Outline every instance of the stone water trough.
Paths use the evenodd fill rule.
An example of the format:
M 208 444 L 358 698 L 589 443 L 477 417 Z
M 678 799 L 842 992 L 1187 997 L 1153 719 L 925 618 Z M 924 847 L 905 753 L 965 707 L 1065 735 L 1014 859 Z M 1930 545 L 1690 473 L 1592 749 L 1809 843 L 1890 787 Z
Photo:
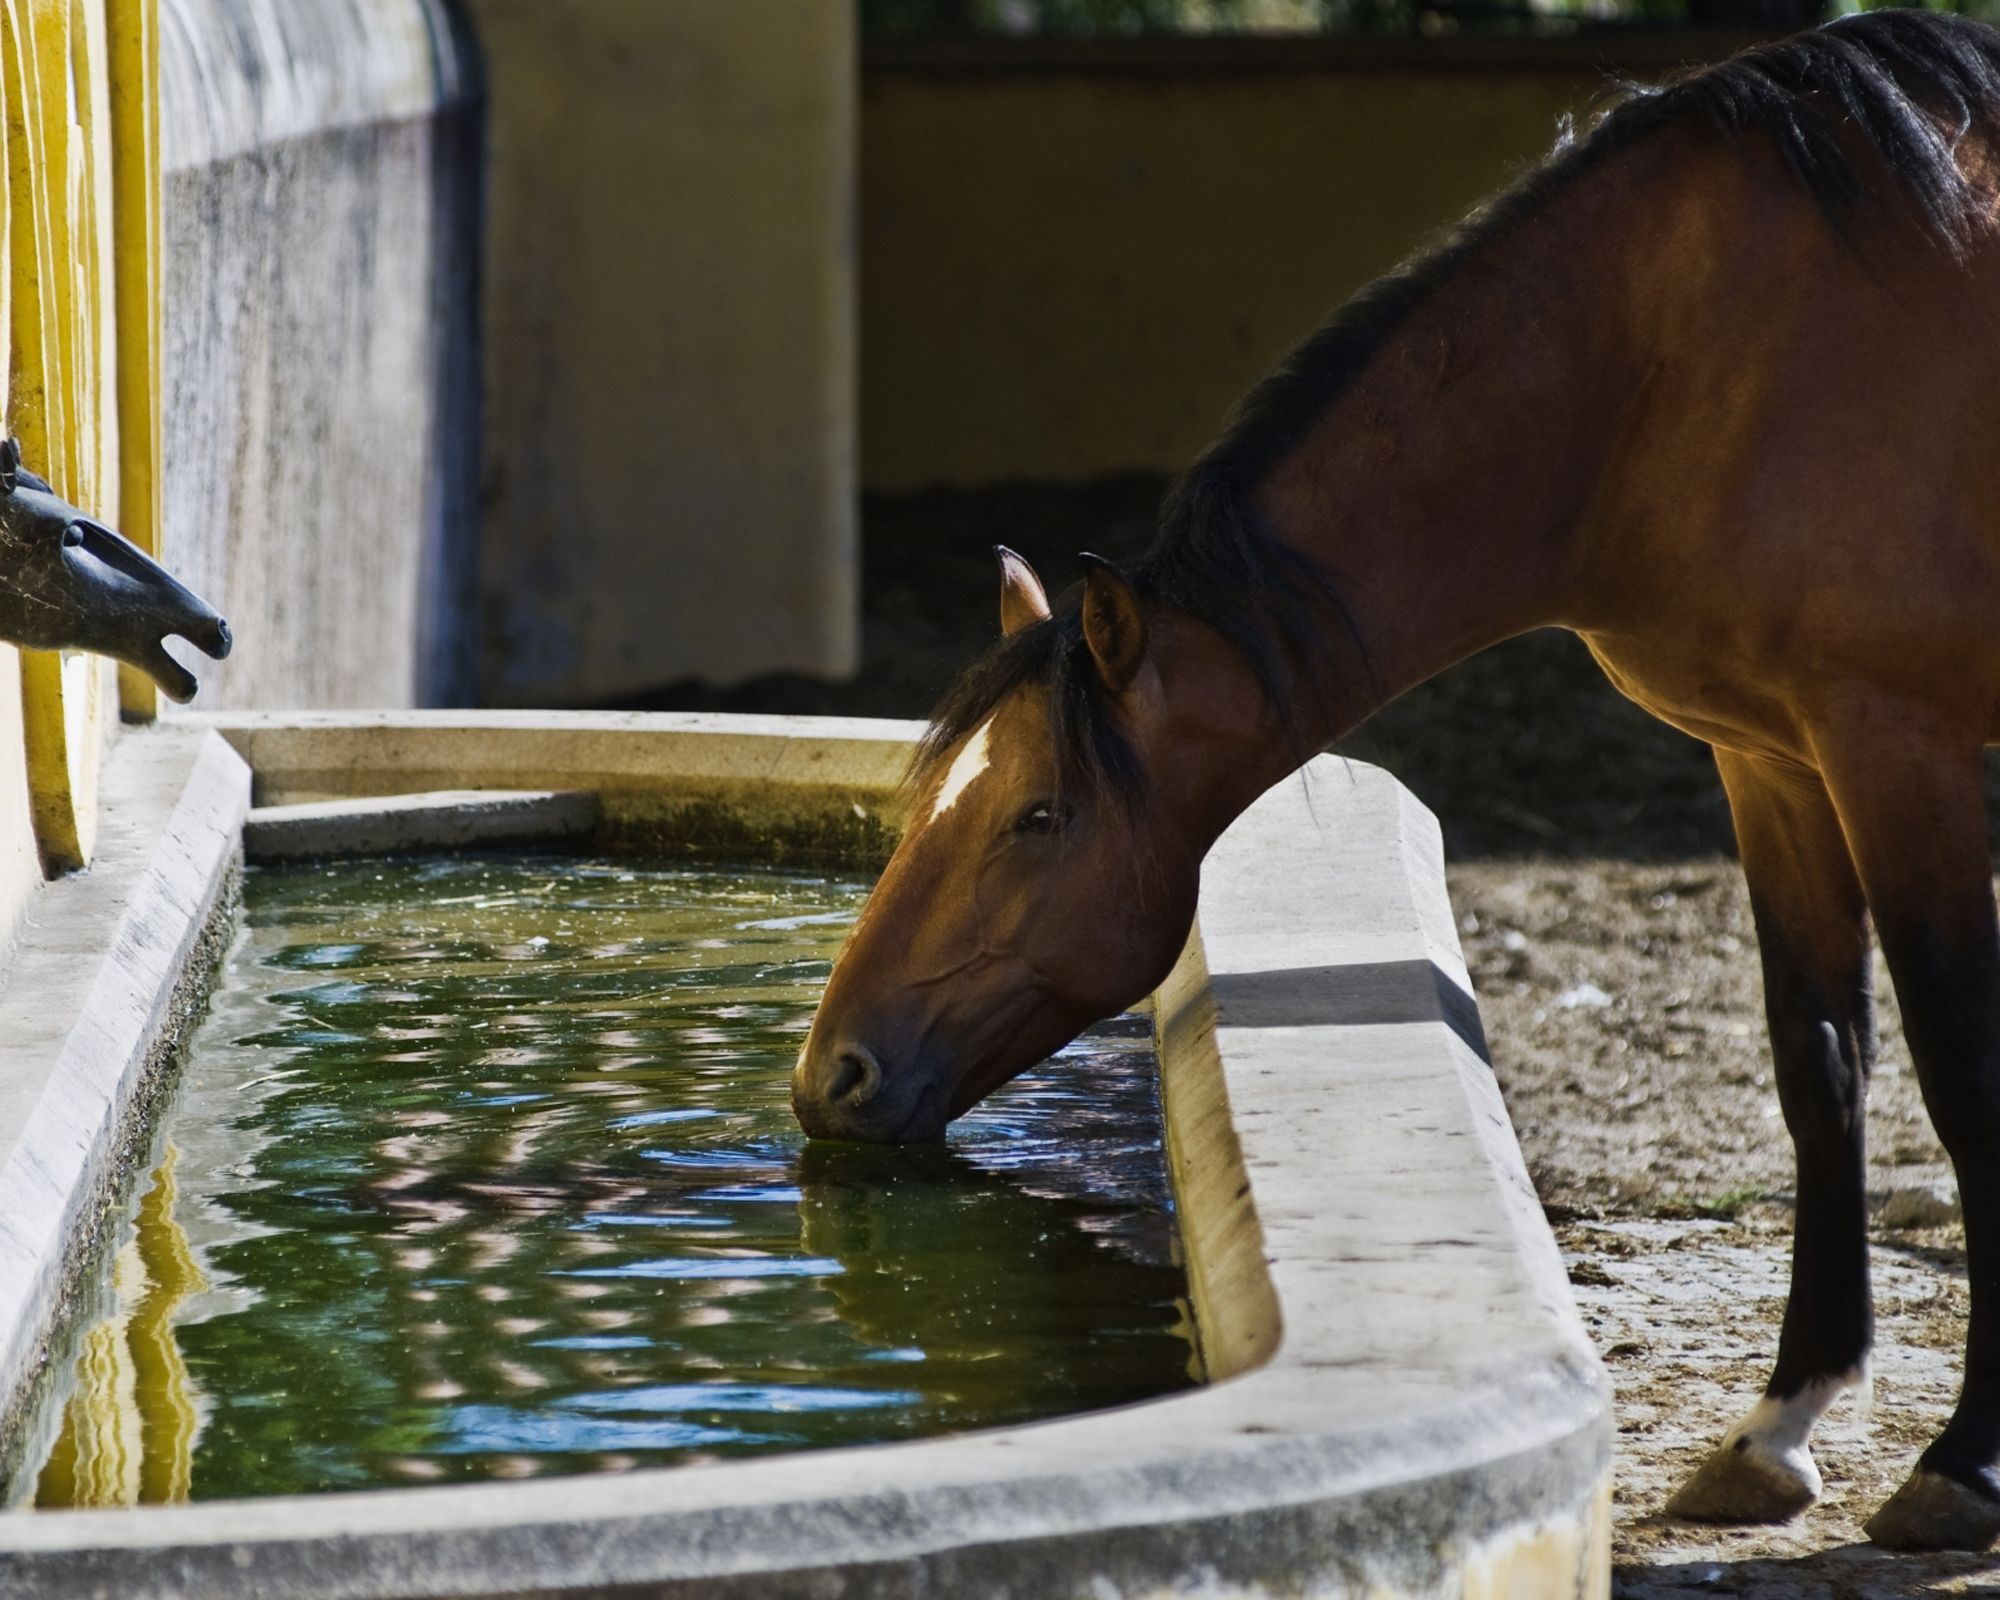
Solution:
M 1154 1004 L 1170 1160 L 1205 1386 L 1114 1411 L 958 1437 L 620 1475 L 120 1510 L 0 1513 L 0 1597 L 552 1596 L 822 1597 L 1457 1596 L 1544 1600 L 1609 1594 L 1610 1403 L 1494 1083 L 1446 896 L 1434 819 L 1385 773 L 1323 758 L 1241 818 L 1207 864 L 1197 932 Z M 127 734 L 108 759 L 98 864 L 52 889 L 0 972 L 0 1384 L 14 1460 L 29 1456 L 52 1347 L 146 1137 L 146 1122 L 223 942 L 247 829 L 256 849 L 520 840 L 591 830 L 593 847 L 880 857 L 892 836 L 910 724 L 813 719 L 439 713 L 215 717 Z

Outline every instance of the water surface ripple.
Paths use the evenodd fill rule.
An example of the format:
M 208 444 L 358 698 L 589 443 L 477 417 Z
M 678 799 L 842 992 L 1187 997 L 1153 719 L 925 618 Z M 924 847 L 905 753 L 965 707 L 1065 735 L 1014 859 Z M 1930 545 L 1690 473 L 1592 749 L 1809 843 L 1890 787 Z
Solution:
M 43 1505 L 236 1496 L 626 1468 L 991 1427 L 1135 1400 L 1184 1386 L 1190 1361 L 1148 1039 L 1135 1018 L 1110 1024 L 961 1120 L 943 1146 L 901 1150 L 805 1145 L 786 1107 L 786 1083 L 834 950 L 867 891 L 861 882 L 787 873 L 645 868 L 615 861 L 487 856 L 316 865 L 250 873 L 243 930 L 163 1132 L 162 1157 L 116 1264 L 108 1314 L 85 1335 L 78 1380 L 37 1495 Z

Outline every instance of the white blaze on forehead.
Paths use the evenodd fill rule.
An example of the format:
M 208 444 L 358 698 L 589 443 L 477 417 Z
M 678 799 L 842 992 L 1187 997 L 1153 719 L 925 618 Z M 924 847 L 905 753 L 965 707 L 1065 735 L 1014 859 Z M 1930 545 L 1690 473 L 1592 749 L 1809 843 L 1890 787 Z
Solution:
M 932 822 L 953 806 L 970 785 L 986 770 L 989 764 L 989 736 L 991 725 L 990 718 L 970 736 L 948 770 L 939 791 L 930 818 Z

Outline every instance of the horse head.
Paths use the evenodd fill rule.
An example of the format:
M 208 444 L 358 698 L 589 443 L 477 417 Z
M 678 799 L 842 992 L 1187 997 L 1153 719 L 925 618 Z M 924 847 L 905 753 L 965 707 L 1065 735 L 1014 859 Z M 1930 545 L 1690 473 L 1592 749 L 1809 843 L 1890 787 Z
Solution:
M 47 482 L 22 466 L 18 440 L 0 442 L 0 639 L 30 648 L 84 650 L 106 655 L 149 673 L 172 699 L 187 702 L 196 692 L 197 679 L 165 650 L 164 639 L 180 636 L 217 661 L 228 655 L 232 636 L 222 617 L 129 541 L 57 496 Z
M 1221 638 L 1179 609 L 1149 602 L 1115 566 L 1088 555 L 1080 600 L 1053 616 L 1042 585 L 1024 559 L 1000 550 L 1002 641 L 966 673 L 940 710 L 913 768 L 910 824 L 836 962 L 792 1081 L 794 1111 L 813 1137 L 906 1143 L 939 1138 L 947 1122 L 1102 1018 L 1126 1008 L 1153 990 L 1178 958 L 1192 921 L 1203 854 L 1243 803 L 1250 740 L 1271 740 L 1271 716 L 1252 676 Z

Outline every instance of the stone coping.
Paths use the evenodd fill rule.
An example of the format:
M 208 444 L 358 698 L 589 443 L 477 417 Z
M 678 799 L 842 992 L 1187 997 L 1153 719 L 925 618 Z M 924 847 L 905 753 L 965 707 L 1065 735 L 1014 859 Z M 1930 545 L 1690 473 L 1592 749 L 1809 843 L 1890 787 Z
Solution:
M 114 745 L 100 784 L 102 819 L 92 868 L 46 885 L 34 900 L 19 939 L 0 969 L 0 1418 L 15 1445 L 46 1351 L 140 1130 L 144 1105 L 199 1002 L 214 952 L 203 947 L 226 904 L 249 797 L 249 771 L 219 736 L 184 728 L 127 735 Z
M 243 831 L 244 855 L 251 862 L 508 846 L 548 848 L 588 841 L 598 825 L 600 803 L 594 790 L 455 790 L 257 807 L 248 814 Z
M 715 784 L 818 790 L 842 786 L 878 804 L 897 791 L 922 723 L 882 719 L 664 712 L 449 711 L 336 711 L 285 713 L 172 713 L 175 725 L 213 727 L 251 762 L 259 805 L 460 788 L 594 788 L 613 804 Z
M 724 1597 L 867 1596 L 1122 1600 L 1164 1595 L 1607 1595 L 1610 1403 L 1490 1075 L 1446 898 L 1435 821 L 1385 773 L 1325 759 L 1254 806 L 1217 847 L 1205 873 L 1199 931 L 1155 1000 L 1171 1152 L 1208 1387 L 1119 1410 L 957 1437 L 625 1475 L 143 1509 L 0 1516 L 0 1595 L 385 1596 L 611 1594 Z M 908 727 L 788 719 L 499 717 L 234 719 L 227 733 L 280 792 L 297 778 L 433 788 L 425 728 L 462 742 L 481 730 L 484 761 L 452 781 L 539 787 L 560 758 L 588 756 L 562 783 L 674 781 L 654 748 L 693 741 L 700 769 L 807 774 L 818 792 L 892 794 Z
M 884 860 L 903 826 L 901 783 L 921 724 L 885 720 L 678 713 L 431 712 L 220 713 L 176 716 L 177 723 L 213 727 L 252 765 L 260 807 L 450 789 L 595 790 L 600 800 L 599 842 L 616 847 L 767 858 Z

